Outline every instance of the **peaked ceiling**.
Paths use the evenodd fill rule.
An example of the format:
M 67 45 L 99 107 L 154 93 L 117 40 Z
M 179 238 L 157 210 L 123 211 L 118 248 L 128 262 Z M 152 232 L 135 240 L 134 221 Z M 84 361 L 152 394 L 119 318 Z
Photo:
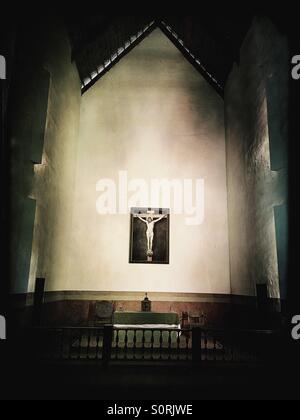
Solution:
M 181 17 L 167 16 L 105 16 L 98 13 L 88 15 L 66 18 L 66 22 L 72 44 L 73 59 L 76 63 L 82 83 L 83 93 L 114 65 L 131 49 L 135 47 L 150 31 L 159 26 L 165 33 L 191 62 L 215 88 L 222 96 L 225 84 L 234 62 L 238 60 L 240 47 L 252 21 L 252 16 L 207 15 Z

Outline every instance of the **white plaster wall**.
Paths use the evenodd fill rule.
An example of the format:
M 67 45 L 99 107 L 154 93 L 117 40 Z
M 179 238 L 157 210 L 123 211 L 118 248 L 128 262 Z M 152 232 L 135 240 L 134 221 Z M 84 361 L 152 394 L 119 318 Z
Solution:
M 268 288 L 269 298 L 280 299 L 279 279 L 274 208 L 287 202 L 282 190 L 282 175 L 280 170 L 272 171 L 270 148 L 272 141 L 270 130 L 275 123 L 270 118 L 270 104 L 273 108 L 282 110 L 286 105 L 284 93 L 287 88 L 286 76 L 287 51 L 286 40 L 266 18 L 256 18 L 244 42 L 241 52 L 240 65 L 235 65 L 228 80 L 225 92 L 228 194 L 231 282 L 232 293 L 240 295 L 256 295 L 256 284 L 266 284 Z M 284 155 L 284 150 L 286 117 L 283 111 L 276 115 L 276 136 L 282 137 L 283 146 L 273 143 L 273 154 Z M 272 100 L 267 94 L 272 89 L 274 94 Z M 283 81 L 282 85 L 278 84 L 278 73 Z
M 70 258 L 70 269 L 60 271 L 65 274 L 48 283 L 48 290 L 150 291 L 151 292 L 230 293 L 225 144 L 224 113 L 224 103 L 214 90 L 185 59 L 160 30 L 156 30 L 91 88 L 82 98 L 79 143 L 78 147 L 72 232 L 65 257 Z M 205 179 L 205 219 L 202 225 L 194 227 L 186 226 L 184 215 L 171 215 L 170 265 L 129 265 L 129 215 L 99 215 L 96 210 L 96 201 L 100 194 L 96 192 L 96 182 L 103 178 L 117 179 L 120 170 L 128 171 L 128 178 L 141 178 L 149 182 L 154 178 L 180 178 Z M 149 203 L 141 203 L 148 207 Z
M 11 236 L 10 241 L 11 259 L 11 278 L 10 291 L 15 294 L 23 294 L 34 291 L 36 277 L 45 277 L 47 287 L 52 290 L 66 285 L 71 254 L 69 247 L 72 223 L 77 147 L 79 128 L 81 93 L 81 85 L 76 65 L 71 60 L 71 48 L 66 31 L 62 22 L 50 18 L 34 22 L 31 31 L 27 32 L 26 27 L 21 27 L 19 36 L 25 44 L 32 47 L 27 54 L 16 54 L 16 69 L 15 79 L 12 85 L 12 102 L 10 119 L 11 133 L 10 143 L 11 157 Z
M 81 84 L 75 64 L 71 62 L 71 47 L 69 43 L 67 34 L 61 24 L 49 28 L 49 38 L 45 48 L 44 67 L 50 73 L 50 86 L 42 163 L 34 166 L 34 175 L 31 195 L 36 199 L 36 209 L 28 291 L 33 292 L 36 277 L 44 277 L 46 281 L 46 288 L 53 290 L 66 286 L 69 270 L 69 266 L 71 257 L 70 238 L 72 230 L 72 214 L 73 210 L 77 147 L 79 127 L 81 92 L 80 88 Z

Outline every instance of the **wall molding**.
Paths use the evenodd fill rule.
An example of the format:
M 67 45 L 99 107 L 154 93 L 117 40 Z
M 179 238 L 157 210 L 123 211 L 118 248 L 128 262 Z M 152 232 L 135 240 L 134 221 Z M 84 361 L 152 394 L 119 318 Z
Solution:
M 193 303 L 209 303 L 230 304 L 248 306 L 252 306 L 256 305 L 256 297 L 235 295 L 215 294 L 179 293 L 157 292 L 148 292 L 149 298 L 154 302 L 170 302 Z M 115 292 L 83 291 L 49 291 L 45 293 L 45 303 L 51 303 L 63 301 L 99 301 L 103 300 L 110 301 L 128 301 L 134 302 L 143 300 L 145 296 L 145 293 L 139 292 Z M 11 301 L 21 306 L 33 306 L 33 293 L 23 295 L 11 295 Z

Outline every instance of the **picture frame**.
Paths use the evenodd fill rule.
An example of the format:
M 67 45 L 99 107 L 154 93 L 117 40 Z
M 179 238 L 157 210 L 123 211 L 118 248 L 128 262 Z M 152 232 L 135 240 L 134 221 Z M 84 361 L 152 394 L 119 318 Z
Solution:
M 130 264 L 164 264 L 166 265 L 170 263 L 170 209 L 136 208 L 132 208 L 130 215 L 130 255 L 129 260 Z

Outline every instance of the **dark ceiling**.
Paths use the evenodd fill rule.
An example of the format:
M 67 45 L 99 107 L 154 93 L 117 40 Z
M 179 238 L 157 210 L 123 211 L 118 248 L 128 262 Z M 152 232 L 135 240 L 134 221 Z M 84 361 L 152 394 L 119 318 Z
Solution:
M 238 59 L 240 46 L 251 24 L 251 16 L 247 16 L 235 18 L 224 15 L 214 16 L 205 15 L 180 17 L 168 16 L 122 16 L 112 17 L 96 14 L 67 18 L 66 21 L 71 41 L 73 52 L 73 58 L 76 62 L 81 79 L 89 88 L 91 75 L 96 72 L 99 67 L 105 63 L 110 62 L 111 58 L 132 36 L 137 34 L 151 23 L 161 26 L 162 21 L 173 30 L 183 42 L 193 56 L 200 61 L 206 70 L 212 77 L 211 81 L 221 93 L 234 62 Z
M 240 48 L 254 16 L 250 14 L 236 16 L 227 14 L 217 15 L 204 14 L 196 16 L 187 16 L 183 17 L 146 15 L 142 16 L 105 16 L 97 12 L 90 15 L 66 18 L 66 23 L 70 36 L 73 52 L 73 58 L 76 62 L 83 86 L 83 90 L 86 90 L 118 61 L 127 51 L 123 50 L 133 35 L 140 34 L 139 40 L 132 40 L 129 49 L 134 47 L 148 32 L 140 33 L 150 24 L 161 27 L 170 38 L 180 48 L 183 44 L 182 52 L 186 54 L 188 58 L 194 57 L 194 63 L 200 63 L 199 70 L 222 95 L 229 74 L 234 62 L 238 61 Z M 166 27 L 172 28 L 172 32 L 166 30 Z

